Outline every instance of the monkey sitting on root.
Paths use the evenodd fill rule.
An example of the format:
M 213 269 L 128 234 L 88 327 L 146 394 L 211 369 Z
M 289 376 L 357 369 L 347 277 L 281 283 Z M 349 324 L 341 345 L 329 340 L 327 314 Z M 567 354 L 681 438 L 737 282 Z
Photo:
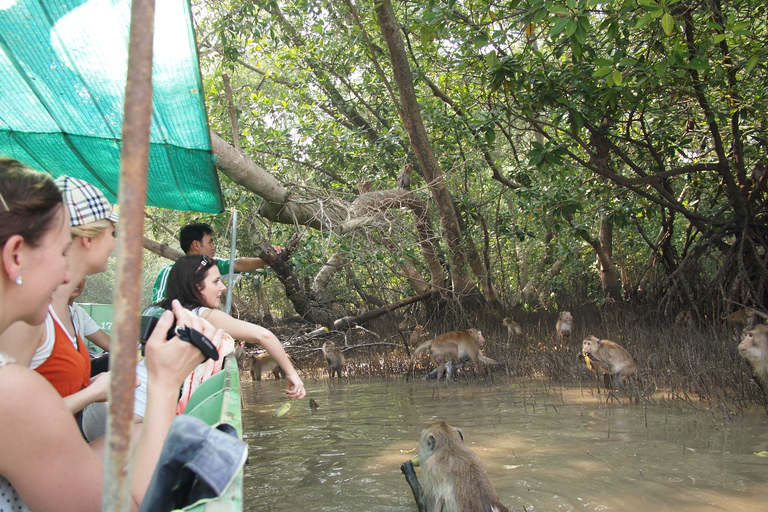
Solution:
M 502 504 L 490 479 L 479 457 L 465 445 L 462 431 L 443 422 L 438 422 L 430 425 L 421 432 L 417 457 L 402 464 L 401 469 L 412 491 L 420 512 L 440 511 L 445 512 L 508 512 L 507 508 Z M 421 466 L 421 483 L 417 477 L 413 466 Z

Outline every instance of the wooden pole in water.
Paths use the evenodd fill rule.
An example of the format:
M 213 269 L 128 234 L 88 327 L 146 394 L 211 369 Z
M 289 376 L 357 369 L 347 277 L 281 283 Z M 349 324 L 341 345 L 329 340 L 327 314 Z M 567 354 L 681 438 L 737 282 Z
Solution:
M 136 362 L 139 327 L 143 239 L 150 129 L 152 108 L 152 65 L 155 0 L 132 0 L 127 80 L 125 95 L 119 192 L 120 218 L 117 229 L 119 242 L 114 300 L 114 333 L 110 347 L 111 385 L 109 392 L 109 411 L 102 511 L 128 511 L 131 503 L 131 445 Z

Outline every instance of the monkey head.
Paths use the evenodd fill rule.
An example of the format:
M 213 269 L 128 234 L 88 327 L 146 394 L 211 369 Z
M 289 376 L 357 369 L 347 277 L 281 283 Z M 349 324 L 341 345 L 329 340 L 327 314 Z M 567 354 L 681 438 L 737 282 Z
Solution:
M 463 444 L 464 440 L 463 432 L 459 429 L 451 426 L 444 422 L 438 422 L 430 425 L 422 430 L 419 442 L 419 456 L 420 464 L 424 466 L 424 462 L 445 444 L 451 444 L 458 443 Z
M 483 336 L 481 331 L 477 329 L 472 328 L 467 330 L 468 333 L 477 341 L 479 346 L 483 346 L 485 343 L 485 339 Z
M 739 348 L 740 354 L 749 360 L 761 360 L 768 357 L 768 325 L 764 324 L 758 324 L 751 328 L 745 330 Z
M 582 352 L 589 354 L 595 354 L 600 348 L 602 344 L 601 340 L 594 336 L 589 336 L 583 340 L 583 345 Z

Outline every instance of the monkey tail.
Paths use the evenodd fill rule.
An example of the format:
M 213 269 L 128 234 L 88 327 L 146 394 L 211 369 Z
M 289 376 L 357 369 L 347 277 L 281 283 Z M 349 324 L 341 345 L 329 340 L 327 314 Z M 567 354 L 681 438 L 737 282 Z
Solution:
M 417 355 L 421 352 L 431 347 L 432 340 L 428 340 L 417 347 L 412 353 L 406 376 L 412 371 L 414 366 Z

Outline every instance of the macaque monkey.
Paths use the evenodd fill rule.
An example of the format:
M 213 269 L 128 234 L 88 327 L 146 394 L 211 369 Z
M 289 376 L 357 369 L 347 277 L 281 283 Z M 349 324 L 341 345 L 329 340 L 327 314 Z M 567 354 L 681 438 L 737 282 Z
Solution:
M 373 190 L 372 184 L 370 180 L 365 180 L 358 183 L 357 186 L 360 195 L 370 192 Z
M 409 341 L 409 346 L 414 347 L 418 346 L 422 341 L 424 333 L 424 329 L 422 325 L 417 324 L 414 329 L 410 336 Z
M 690 310 L 685 309 L 676 315 L 675 320 L 673 326 L 678 329 L 689 329 L 695 327 L 695 323 L 691 314 Z
M 276 380 L 279 380 L 284 374 L 278 363 L 275 361 L 269 353 L 265 352 L 264 353 L 250 357 L 250 372 L 253 381 L 262 381 L 262 373 L 268 372 L 272 372 Z
M 246 354 L 244 346 L 244 341 L 239 340 L 236 342 L 235 349 L 235 353 L 236 359 L 240 362 L 245 358 L 247 354 Z
M 322 352 L 328 363 L 329 373 L 329 378 L 333 378 L 335 373 L 341 379 L 341 370 L 345 362 L 344 356 L 332 341 L 326 341 L 322 347 Z
M 758 324 L 744 331 L 742 340 L 739 346 L 740 354 L 748 360 L 752 367 L 754 373 L 759 379 L 762 384 L 764 392 L 768 387 L 768 325 L 764 324 Z
M 722 319 L 737 325 L 744 325 L 748 327 L 753 327 L 757 322 L 757 316 L 754 310 L 748 309 L 741 309 L 734 312 L 729 315 L 723 316 Z
M 438 383 L 443 375 L 446 361 L 449 359 L 456 365 L 462 358 L 468 357 L 473 363 L 475 368 L 478 368 L 478 364 L 480 351 L 480 347 L 484 345 L 485 341 L 481 331 L 473 328 L 468 330 L 458 331 L 453 331 L 443 334 L 425 342 L 420 345 L 414 350 L 409 367 L 409 373 L 413 367 L 416 356 L 421 352 L 428 349 L 433 360 L 438 366 Z
M 413 170 L 413 165 L 410 163 L 406 163 L 403 167 L 400 174 L 397 179 L 397 187 L 406 190 L 410 190 L 411 186 L 411 177 Z
M 566 311 L 560 313 L 556 325 L 556 329 L 557 335 L 562 346 L 568 346 L 570 336 L 573 330 L 573 318 L 570 312 Z
M 412 314 L 406 312 L 398 325 L 398 329 L 409 329 L 418 324 L 416 320 Z
M 357 316 L 361 316 L 368 312 L 369 310 L 368 303 L 364 301 L 361 301 L 358 307 Z
M 507 329 L 508 333 L 508 339 L 513 339 L 517 336 L 522 336 L 523 332 L 521 327 L 519 323 L 515 321 L 508 317 L 505 317 L 502 322 Z
M 501 503 L 496 491 L 479 457 L 465 445 L 462 431 L 443 422 L 430 424 L 421 433 L 418 448 L 418 459 L 405 462 L 401 467 L 416 499 L 419 511 L 468 512 L 508 512 L 507 508 Z M 421 466 L 421 484 L 417 479 L 413 465 Z
M 605 339 L 601 340 L 594 336 L 589 336 L 583 340 L 582 354 L 589 357 L 590 364 L 595 365 L 604 371 L 604 384 L 606 389 L 610 389 L 610 379 L 618 375 L 618 387 L 622 387 L 626 379 L 634 375 L 636 371 L 636 365 L 630 353 L 618 344 L 610 340 Z

